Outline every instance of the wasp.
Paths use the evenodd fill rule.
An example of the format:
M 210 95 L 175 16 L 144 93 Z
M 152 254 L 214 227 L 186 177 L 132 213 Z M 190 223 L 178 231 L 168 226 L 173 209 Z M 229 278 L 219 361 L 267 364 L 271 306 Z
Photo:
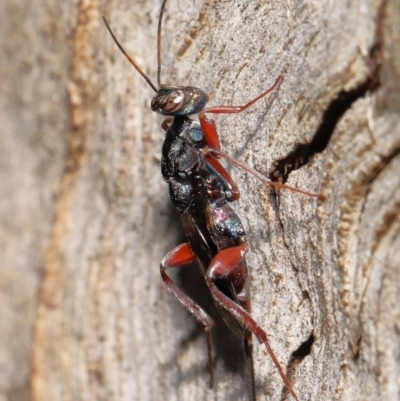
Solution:
M 159 17 L 157 36 L 157 88 L 131 57 L 126 52 L 118 41 L 104 16 L 103 19 L 110 34 L 118 47 L 132 65 L 156 93 L 151 102 L 151 109 L 167 117 L 161 125 L 165 132 L 165 138 L 162 149 L 161 170 L 163 178 L 168 185 L 170 198 L 174 206 L 178 211 L 187 237 L 187 242 L 170 251 L 162 260 L 160 266 L 161 277 L 168 290 L 198 321 L 206 335 L 210 373 L 210 387 L 213 382 L 211 330 L 214 325 L 213 319 L 195 302 L 182 291 L 169 277 L 168 270 L 196 263 L 199 267 L 215 304 L 223 319 L 234 334 L 243 339 L 246 356 L 246 366 L 249 400 L 256 401 L 252 353 L 253 349 L 252 335 L 265 347 L 285 385 L 293 397 L 298 400 L 297 396 L 270 346 L 266 332 L 257 324 L 250 314 L 251 309 L 250 294 L 247 277 L 248 273 L 245 256 L 249 249 L 246 233 L 239 217 L 230 205 L 240 197 L 239 189 L 228 172 L 219 161 L 221 157 L 249 172 L 268 185 L 277 188 L 284 188 L 304 194 L 322 199 L 322 195 L 307 192 L 272 181 L 252 168 L 221 151 L 219 137 L 215 122 L 207 116 L 211 114 L 239 113 L 247 109 L 276 88 L 283 78 L 280 74 L 273 85 L 254 99 L 241 106 L 223 106 L 205 107 L 209 99 L 205 92 L 199 88 L 191 86 L 169 86 L 161 83 L 161 34 L 162 20 L 167 0 L 163 0 Z

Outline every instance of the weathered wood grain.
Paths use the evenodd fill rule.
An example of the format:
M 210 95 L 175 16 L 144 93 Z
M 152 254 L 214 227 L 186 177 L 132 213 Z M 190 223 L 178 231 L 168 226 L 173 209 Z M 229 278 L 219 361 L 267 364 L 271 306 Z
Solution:
M 166 252 L 184 240 L 178 217 L 169 203 L 166 185 L 162 182 L 158 159 L 162 141 L 161 119 L 148 109 L 153 92 L 119 52 L 100 19 L 104 12 L 123 45 L 154 81 L 156 74 L 156 29 L 160 0 L 80 1 L 63 4 L 50 0 L 19 0 L 12 3 L 1 2 L 1 72 L 0 119 L 3 123 L 0 172 L 1 204 L 0 314 L 3 318 L 0 333 L 0 400 L 22 401 L 99 400 L 246 400 L 241 349 L 222 327 L 215 333 L 216 387 L 209 390 L 205 339 L 192 317 L 166 292 L 159 276 L 159 262 Z M 268 331 L 273 349 L 290 376 L 300 400 L 400 400 L 399 368 L 400 288 L 400 113 L 400 7 L 397 0 L 348 2 L 288 0 L 284 2 L 195 0 L 168 1 L 163 30 L 163 83 L 200 86 L 210 94 L 210 104 L 244 104 L 271 85 L 279 73 L 285 77 L 278 91 L 239 116 L 217 117 L 223 149 L 267 175 L 282 177 L 288 184 L 326 195 L 324 203 L 286 191 L 273 192 L 241 171 L 232 170 L 243 195 L 236 207 L 248 232 L 251 248 L 249 258 L 254 318 Z M 263 347 L 256 346 L 255 359 L 258 401 L 291 399 Z M 191 271 L 176 275 L 190 293 L 201 293 L 201 278 Z

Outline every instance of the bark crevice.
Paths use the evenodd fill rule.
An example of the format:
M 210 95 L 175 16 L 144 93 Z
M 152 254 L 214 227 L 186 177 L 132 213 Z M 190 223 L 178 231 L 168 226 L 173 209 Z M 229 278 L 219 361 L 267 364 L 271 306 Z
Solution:
M 338 94 L 330 103 L 324 111 L 321 122 L 311 142 L 304 144 L 297 144 L 293 150 L 285 157 L 274 162 L 273 167 L 269 176 L 272 180 L 285 183 L 291 172 L 296 170 L 307 164 L 312 157 L 316 154 L 324 151 L 328 145 L 337 125 L 343 116 L 352 106 L 357 100 L 363 98 L 369 93 L 375 92 L 381 85 L 380 73 L 382 64 L 382 53 L 384 37 L 383 34 L 383 28 L 385 13 L 386 0 L 381 3 L 376 21 L 375 38 L 365 62 L 368 68 L 369 73 L 365 80 L 355 88 L 351 90 L 342 90 Z

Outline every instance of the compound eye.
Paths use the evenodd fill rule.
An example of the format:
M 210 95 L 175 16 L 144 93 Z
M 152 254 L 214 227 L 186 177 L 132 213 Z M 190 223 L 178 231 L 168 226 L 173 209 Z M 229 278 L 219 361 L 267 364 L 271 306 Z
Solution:
M 187 98 L 187 94 L 185 91 L 181 90 L 175 90 L 168 95 L 164 97 L 160 103 L 160 104 L 164 113 L 173 113 L 180 110 L 184 106 L 185 106 L 188 100 Z
M 208 95 L 196 87 L 173 87 L 161 86 L 159 91 L 153 98 L 151 104 L 152 110 L 168 116 L 188 115 L 200 112 L 204 107 L 208 100 Z

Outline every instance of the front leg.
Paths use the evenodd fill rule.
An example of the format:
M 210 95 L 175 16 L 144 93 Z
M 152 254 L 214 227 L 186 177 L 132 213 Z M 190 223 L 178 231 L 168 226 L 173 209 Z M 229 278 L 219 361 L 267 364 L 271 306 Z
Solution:
M 169 117 L 165 119 L 162 122 L 161 126 L 163 130 L 167 131 L 170 127 L 174 120 L 174 118 L 173 117 Z
M 205 332 L 206 336 L 208 352 L 208 358 L 210 377 L 210 388 L 213 384 L 212 350 L 211 329 L 214 325 L 213 319 L 197 304 L 179 289 L 166 273 L 167 269 L 175 268 L 197 262 L 196 258 L 191 249 L 190 244 L 182 244 L 171 251 L 164 257 L 160 265 L 160 270 L 163 281 L 167 288 L 189 312 L 193 314 L 202 327 Z
M 230 313 L 243 327 L 244 329 L 253 333 L 261 344 L 264 344 L 284 383 L 294 398 L 298 400 L 297 396 L 292 388 L 290 383 L 270 346 L 266 332 L 253 320 L 248 311 L 221 292 L 216 285 L 215 281 L 221 279 L 231 279 L 235 280 L 235 276 L 239 273 L 234 271 L 242 260 L 245 254 L 248 250 L 247 244 L 242 244 L 234 247 L 226 248 L 220 251 L 212 260 L 206 274 L 206 279 L 212 295 L 215 302 Z
M 244 105 L 240 106 L 229 106 L 221 105 L 208 108 L 200 112 L 199 117 L 201 127 L 207 143 L 209 147 L 216 150 L 220 150 L 220 144 L 219 137 L 214 119 L 209 119 L 206 115 L 207 113 L 216 114 L 228 114 L 239 113 L 247 109 L 259 100 L 275 89 L 282 80 L 283 79 L 282 75 L 279 75 L 272 86 L 255 98 L 250 101 Z

